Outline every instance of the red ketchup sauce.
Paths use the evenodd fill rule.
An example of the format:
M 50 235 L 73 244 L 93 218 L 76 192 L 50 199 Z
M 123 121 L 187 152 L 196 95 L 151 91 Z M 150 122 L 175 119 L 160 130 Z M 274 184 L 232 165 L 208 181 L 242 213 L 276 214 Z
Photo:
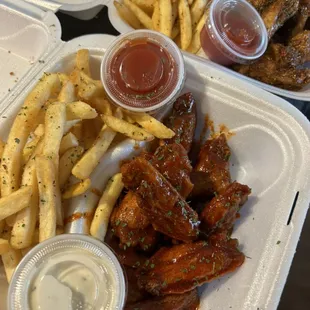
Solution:
M 165 99 L 166 95 L 171 93 L 177 82 L 176 67 L 176 63 L 169 53 L 161 46 L 153 42 L 146 39 L 136 39 L 130 41 L 123 47 L 112 57 L 110 65 L 111 75 L 113 82 L 114 96 L 125 98 L 127 105 L 136 107 L 151 106 L 157 104 L 159 100 Z

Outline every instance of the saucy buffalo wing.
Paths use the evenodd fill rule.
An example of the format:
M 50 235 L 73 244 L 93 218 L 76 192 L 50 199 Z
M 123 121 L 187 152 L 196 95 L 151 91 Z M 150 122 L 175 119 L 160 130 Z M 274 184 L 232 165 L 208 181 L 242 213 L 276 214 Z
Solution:
M 149 218 L 155 230 L 159 231 L 172 238 L 186 242 L 189 242 L 197 239 L 199 222 L 197 213 L 193 210 L 181 196 L 156 168 L 153 167 L 148 161 L 141 157 L 137 157 L 131 161 L 122 165 L 121 169 L 124 184 L 128 189 L 133 191 L 141 197 L 145 203 L 140 205 Z
M 177 99 L 173 107 L 172 114 L 164 121 L 165 125 L 174 131 L 175 135 L 172 139 L 162 140 L 160 144 L 170 144 L 174 143 L 181 144 L 188 153 L 191 148 L 193 141 L 195 133 L 196 125 L 196 106 L 195 101 L 191 93 L 186 93 Z
M 204 283 L 209 282 L 234 270 L 243 264 L 245 257 L 236 247 L 229 243 L 222 243 L 217 246 L 214 246 L 204 241 L 199 241 L 194 243 L 177 245 L 171 248 L 162 248 L 144 264 L 144 266 L 138 270 L 138 285 L 153 295 L 180 294 L 191 290 Z
M 207 173 L 209 175 L 212 186 L 212 191 L 218 193 L 222 192 L 230 183 L 229 160 L 231 154 L 227 142 L 226 135 L 222 134 L 214 139 L 207 140 L 200 150 L 198 162 L 194 170 Z

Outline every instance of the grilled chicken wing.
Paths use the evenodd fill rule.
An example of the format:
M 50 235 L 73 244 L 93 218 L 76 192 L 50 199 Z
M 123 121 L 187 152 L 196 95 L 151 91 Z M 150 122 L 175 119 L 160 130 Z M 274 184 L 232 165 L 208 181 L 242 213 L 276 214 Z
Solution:
M 151 225 L 141 206 L 143 202 L 141 198 L 137 195 L 130 191 L 129 191 L 121 202 L 119 206 L 114 209 L 110 220 L 111 226 L 115 235 L 120 239 L 120 248 L 134 247 L 139 246 L 140 249 L 147 251 L 152 249 L 155 245 L 157 241 L 157 234 Z
M 136 303 L 125 306 L 125 310 L 194 310 L 198 309 L 199 305 L 199 297 L 197 289 L 193 290 L 183 294 L 173 295 L 169 295 L 161 297 L 154 297 L 150 299 Z
M 310 82 L 310 69 L 303 69 L 299 67 L 310 59 L 310 31 L 306 30 L 290 40 L 288 46 L 286 46 L 279 44 L 270 44 L 267 51 L 264 56 L 259 59 L 256 63 L 249 65 L 237 65 L 233 68 L 240 73 L 256 79 L 266 83 L 286 89 L 295 90 L 299 90 Z
M 276 0 L 268 6 L 262 11 L 262 17 L 266 26 L 269 38 L 270 39 L 280 27 L 282 27 L 285 22 L 297 13 L 299 6 L 299 0 Z
M 229 160 L 231 154 L 227 141 L 226 136 L 222 133 L 219 137 L 209 140 L 208 139 L 202 148 L 201 148 L 197 165 L 195 168 L 196 171 L 200 171 L 204 172 L 208 174 L 213 185 L 212 191 L 218 193 L 222 192 L 230 183 Z M 209 191 L 211 190 L 207 189 Z
M 171 248 L 161 248 L 150 260 L 145 263 L 143 267 L 138 270 L 138 282 L 139 286 L 154 295 L 179 294 L 189 291 L 202 284 L 213 280 L 235 270 L 244 263 L 244 256 L 236 247 L 229 243 L 224 243 L 214 246 L 203 241 L 193 243 L 177 245 Z
M 196 123 L 196 105 L 192 93 L 186 93 L 177 99 L 173 107 L 172 114 L 164 121 L 165 125 L 172 129 L 176 134 L 172 139 L 162 140 L 160 145 L 166 144 L 170 144 L 175 143 L 180 144 L 184 147 L 187 152 L 189 152 L 191 148 L 195 133 Z
M 141 206 L 145 213 L 149 218 L 155 230 L 159 231 L 175 239 L 180 240 L 185 242 L 189 242 L 196 239 L 198 234 L 198 227 L 199 223 L 197 214 L 186 202 L 172 186 L 148 161 L 143 158 L 138 157 L 122 165 L 121 170 L 123 177 L 123 182 L 128 189 L 133 191 L 141 197 L 143 202 Z
M 228 231 L 232 228 L 235 221 L 238 213 L 242 205 L 244 204 L 251 192 L 250 188 L 248 186 L 244 185 L 234 182 L 228 186 L 224 192 L 213 198 L 211 202 L 207 204 L 200 215 L 201 223 L 200 228 L 209 233 L 215 231 Z

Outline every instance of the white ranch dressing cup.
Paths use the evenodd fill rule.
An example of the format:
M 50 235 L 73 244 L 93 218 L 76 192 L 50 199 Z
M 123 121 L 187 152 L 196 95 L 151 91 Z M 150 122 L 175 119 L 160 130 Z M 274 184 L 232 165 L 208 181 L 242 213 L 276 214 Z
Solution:
M 112 310 L 123 309 L 126 297 L 126 280 L 121 265 L 112 251 L 107 245 L 91 237 L 78 234 L 65 234 L 47 240 L 34 247 L 23 259 L 18 266 L 11 281 L 8 294 L 7 304 L 9 310 L 38 310 Z

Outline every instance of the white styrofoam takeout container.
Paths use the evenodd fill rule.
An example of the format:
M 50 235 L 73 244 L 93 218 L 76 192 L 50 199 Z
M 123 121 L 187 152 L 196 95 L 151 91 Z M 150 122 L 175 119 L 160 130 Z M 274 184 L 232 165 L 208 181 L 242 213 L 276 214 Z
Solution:
M 248 257 L 244 265 L 236 272 L 201 288 L 201 309 L 221 310 L 226 309 L 250 310 L 257 309 L 271 310 L 277 307 L 295 251 L 309 204 L 310 196 L 310 126 L 308 121 L 298 110 L 282 99 L 260 89 L 220 69 L 214 64 L 184 53 L 187 72 L 187 78 L 184 91 L 192 91 L 197 101 L 198 113 L 198 129 L 203 127 L 204 115 L 208 114 L 216 126 L 224 124 L 237 134 L 228 141 L 232 151 L 231 168 L 232 178 L 252 187 L 253 193 L 241 212 L 241 218 L 237 222 L 233 236 L 239 239 L 241 249 Z M 66 43 L 59 40 L 61 30 L 55 16 L 50 12 L 45 12 L 20 0 L 0 0 L 0 16 L 6 16 L 6 29 L 11 33 L 5 36 L 1 28 L 0 47 L 1 54 L 7 52 L 9 48 L 15 51 L 4 60 L 13 63 L 17 60 L 22 59 L 23 76 L 12 90 L 2 98 L 0 106 L 0 137 L 5 139 L 11 124 L 25 97 L 37 82 L 44 72 L 62 71 L 67 72 L 73 69 L 75 52 L 80 48 L 90 48 L 92 73 L 95 78 L 99 78 L 100 61 L 107 46 L 111 43 L 112 37 L 105 35 L 92 35 L 78 38 Z M 106 180 L 119 169 L 118 161 L 133 154 L 134 150 L 132 142 L 127 140 L 108 152 L 92 176 L 93 184 L 100 189 L 104 188 Z M 3 269 L 0 265 L 0 310 L 6 310 L 5 302 L 7 286 Z M 3 94 L 7 86 L 1 82 L 7 79 L 6 71 L 0 70 L 0 90 Z M 24 29 L 34 31 L 31 36 L 20 36 L 18 41 L 14 38 Z M 30 67 L 26 65 L 29 60 L 41 59 Z M 46 39 L 48 43 L 42 48 L 42 38 Z
M 267 84 L 245 76 L 241 74 L 223 66 L 216 64 L 214 66 L 223 71 L 225 71 L 237 77 L 242 80 L 247 81 L 261 88 L 278 95 L 298 100 L 306 101 L 310 101 L 310 84 L 305 87 L 300 91 L 291 91 L 283 89 L 273 86 Z M 117 11 L 113 4 L 113 0 L 107 4 L 108 8 L 109 19 L 116 30 L 118 30 L 122 34 L 134 30 L 134 29 L 121 19 L 117 12 Z M 194 55 L 194 57 L 201 57 L 206 61 L 207 57 L 200 49 L 198 56 Z M 122 2 L 122 0 L 117 1 Z

